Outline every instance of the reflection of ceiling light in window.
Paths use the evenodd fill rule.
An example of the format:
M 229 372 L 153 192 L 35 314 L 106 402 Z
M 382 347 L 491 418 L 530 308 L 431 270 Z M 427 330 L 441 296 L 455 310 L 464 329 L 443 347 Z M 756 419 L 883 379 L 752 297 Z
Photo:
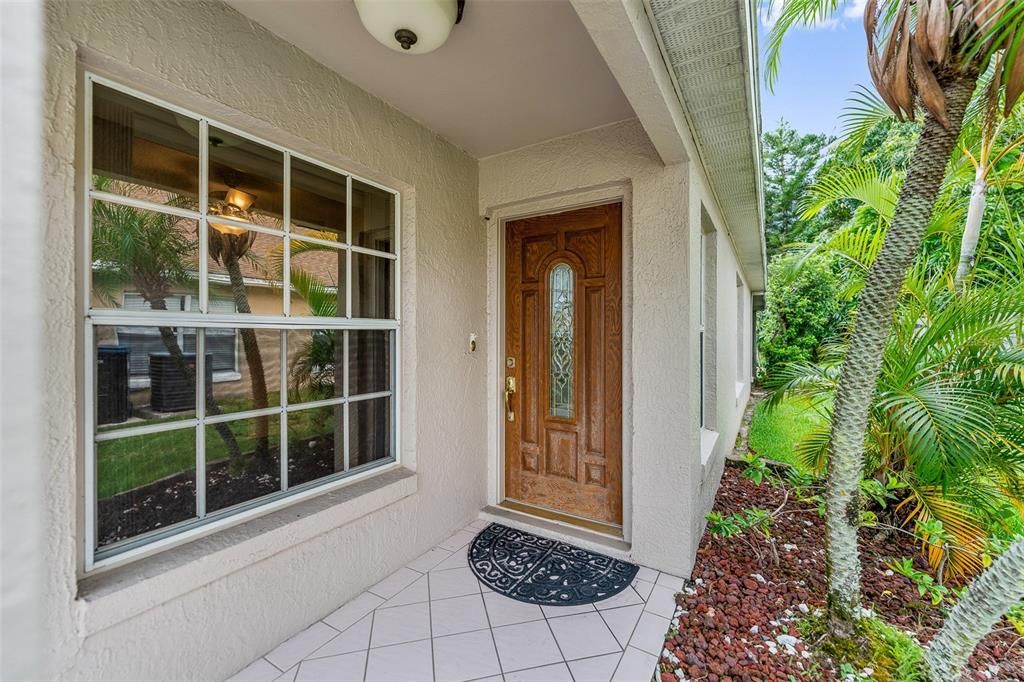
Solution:
M 447 39 L 454 25 L 461 22 L 465 0 L 355 0 L 355 5 L 361 21 L 369 33 L 379 42 L 393 50 L 415 54 L 428 53 L 442 46 Z
M 210 216 L 220 216 L 241 222 L 250 223 L 251 219 L 249 209 L 255 201 L 256 196 L 235 188 L 228 188 L 223 201 L 211 204 L 209 211 Z M 244 227 L 211 221 L 209 223 L 211 227 L 224 234 L 240 235 L 247 231 Z
M 234 188 L 229 188 L 224 199 L 226 203 L 243 211 L 247 211 L 255 201 L 256 196 Z

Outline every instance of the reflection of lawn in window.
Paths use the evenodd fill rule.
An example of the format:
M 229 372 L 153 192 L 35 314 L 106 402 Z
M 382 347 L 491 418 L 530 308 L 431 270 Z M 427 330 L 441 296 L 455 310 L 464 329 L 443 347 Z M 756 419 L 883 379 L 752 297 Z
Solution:
M 97 444 L 98 499 L 103 499 L 178 474 L 192 471 L 195 467 L 195 428 L 187 428 L 102 442 Z M 316 420 L 317 409 L 289 413 L 288 420 L 291 440 L 313 437 L 319 434 L 333 432 L 333 421 Z M 241 451 L 247 454 L 254 451 L 256 440 L 253 433 L 255 419 L 249 418 L 228 423 L 235 435 Z M 207 424 L 208 432 L 205 445 L 207 465 L 211 465 L 228 459 L 228 451 L 223 440 Z M 269 415 L 269 436 L 272 447 L 279 442 L 280 420 L 277 414 Z

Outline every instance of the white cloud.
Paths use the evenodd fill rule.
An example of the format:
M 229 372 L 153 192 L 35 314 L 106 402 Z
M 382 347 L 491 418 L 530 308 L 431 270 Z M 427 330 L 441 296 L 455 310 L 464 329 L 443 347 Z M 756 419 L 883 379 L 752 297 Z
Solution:
M 850 19 L 859 19 L 863 17 L 867 0 L 851 0 L 850 4 L 844 9 L 843 16 Z
M 782 9 L 783 2 L 779 0 L 772 3 L 770 7 L 764 7 L 760 13 L 760 18 L 763 26 L 767 29 L 769 29 L 773 27 L 777 21 Z
M 762 5 L 760 16 L 761 23 L 765 29 L 771 29 L 776 23 L 787 0 L 774 0 L 769 8 Z M 807 30 L 832 30 L 841 26 L 843 21 L 835 17 L 830 17 L 811 26 L 801 27 Z M 843 17 L 855 18 L 861 17 L 867 0 L 849 0 L 852 4 L 844 9 Z

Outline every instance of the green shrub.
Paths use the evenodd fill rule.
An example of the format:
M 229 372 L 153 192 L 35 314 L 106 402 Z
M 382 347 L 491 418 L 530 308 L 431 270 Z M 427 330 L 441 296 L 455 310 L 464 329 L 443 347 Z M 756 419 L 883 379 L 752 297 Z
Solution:
M 774 258 L 767 269 L 769 274 L 765 309 L 760 315 L 758 340 L 763 372 L 769 375 L 779 366 L 795 362 L 811 362 L 817 360 L 816 351 L 822 343 L 836 335 L 846 316 L 847 305 L 839 301 L 839 282 L 827 259 L 812 257 L 793 273 L 797 255 L 784 255 Z

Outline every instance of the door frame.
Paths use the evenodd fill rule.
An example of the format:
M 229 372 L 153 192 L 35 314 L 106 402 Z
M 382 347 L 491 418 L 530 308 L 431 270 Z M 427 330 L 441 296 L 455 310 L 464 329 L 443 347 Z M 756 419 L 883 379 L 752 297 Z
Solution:
M 632 535 L 632 435 L 633 431 L 632 348 L 632 291 L 633 255 L 632 194 L 630 182 L 615 182 L 584 188 L 571 192 L 521 200 L 493 207 L 486 211 L 488 292 L 487 299 L 487 405 L 488 478 L 487 501 L 489 505 L 496 506 L 505 501 L 504 468 L 505 458 L 505 420 L 503 398 L 505 367 L 506 260 L 505 255 L 506 223 L 523 218 L 555 214 L 598 205 L 621 203 L 622 277 L 622 469 L 622 536 L 611 536 L 629 543 Z M 586 528 L 586 524 L 573 524 L 571 528 Z

